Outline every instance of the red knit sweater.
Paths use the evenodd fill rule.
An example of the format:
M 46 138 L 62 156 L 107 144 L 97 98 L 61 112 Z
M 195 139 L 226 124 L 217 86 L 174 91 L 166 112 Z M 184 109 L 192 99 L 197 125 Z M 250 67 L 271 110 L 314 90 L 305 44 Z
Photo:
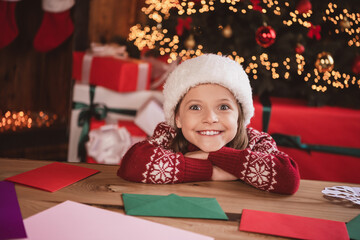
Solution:
M 131 147 L 123 158 L 122 162 L 117 174 L 124 179 L 137 182 L 161 184 L 200 181 L 207 181 L 212 179 L 213 164 L 237 177 L 241 180 L 259 189 L 272 192 L 287 194 L 292 194 L 296 192 L 299 186 L 300 177 L 297 165 L 287 154 L 278 150 L 275 142 L 269 134 L 250 128 L 246 128 L 249 139 L 248 146 L 243 150 L 239 150 L 227 147 L 224 147 L 215 152 L 211 152 L 208 157 L 209 161 L 186 157 L 180 153 L 176 153 L 169 149 L 169 143 L 175 134 L 174 130 L 168 125 L 164 123 L 160 123 L 155 130 L 153 136 L 147 140 L 138 143 Z

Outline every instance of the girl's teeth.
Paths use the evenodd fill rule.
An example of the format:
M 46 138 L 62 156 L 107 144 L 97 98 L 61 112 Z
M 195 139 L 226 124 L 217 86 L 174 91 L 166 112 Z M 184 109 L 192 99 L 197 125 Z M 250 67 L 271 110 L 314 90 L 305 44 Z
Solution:
M 212 135 L 216 135 L 220 133 L 219 131 L 201 131 L 200 134 L 205 135 L 211 136 Z

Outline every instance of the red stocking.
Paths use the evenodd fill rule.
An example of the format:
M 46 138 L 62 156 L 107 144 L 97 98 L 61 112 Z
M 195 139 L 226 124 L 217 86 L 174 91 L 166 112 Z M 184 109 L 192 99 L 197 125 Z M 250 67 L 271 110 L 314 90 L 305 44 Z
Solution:
M 35 37 L 33 45 L 36 50 L 42 52 L 46 52 L 51 50 L 57 47 L 62 43 L 69 37 L 73 34 L 74 26 L 70 14 L 70 9 L 60 12 L 51 12 L 45 11 L 40 28 L 37 33 Z
M 16 2 L 0 1 L 0 49 L 8 45 L 9 44 L 17 37 L 18 33 L 18 29 L 16 24 L 15 13 Z

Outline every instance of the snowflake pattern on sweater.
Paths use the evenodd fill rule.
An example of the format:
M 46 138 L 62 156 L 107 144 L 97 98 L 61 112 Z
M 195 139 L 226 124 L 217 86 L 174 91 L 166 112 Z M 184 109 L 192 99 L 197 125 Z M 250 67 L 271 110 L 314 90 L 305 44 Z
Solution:
M 175 135 L 175 131 L 168 125 L 164 123 L 160 123 L 155 130 L 153 136 L 147 140 L 136 144 L 125 154 L 118 172 L 119 176 L 127 180 L 146 183 L 161 184 L 176 183 L 196 181 L 206 181 L 211 180 L 212 170 L 214 165 L 228 172 L 237 177 L 241 180 L 259 189 L 267 191 L 289 194 L 293 194 L 298 188 L 300 178 L 296 163 L 285 153 L 278 150 L 275 142 L 269 134 L 261 132 L 251 128 L 247 128 L 247 132 L 249 139 L 248 146 L 243 150 L 239 150 L 225 147 L 215 152 L 209 154 L 208 161 L 189 158 L 180 153 L 176 153 L 169 149 L 170 142 Z
M 145 183 L 149 182 L 159 184 L 176 183 L 178 180 L 176 176 L 179 171 L 177 167 L 179 165 L 178 154 L 174 154 L 172 151 L 168 150 L 158 147 L 156 147 L 153 154 L 150 158 L 150 162 L 146 166 L 146 171 L 143 173 L 144 179 L 141 181 Z
M 250 155 L 249 150 L 245 150 L 249 153 L 246 156 L 247 161 L 243 162 L 244 168 L 242 172 L 242 179 L 247 182 L 256 187 L 260 189 L 267 190 L 269 191 L 274 189 L 274 184 L 276 184 L 275 176 L 277 171 L 273 170 L 275 165 L 274 161 L 270 161 L 264 154 L 259 153 Z
M 246 157 L 247 161 L 244 162 L 244 169 L 242 172 L 242 177 L 245 181 L 258 188 L 261 189 L 270 191 L 274 189 L 274 185 L 277 183 L 275 179 L 276 171 L 274 170 L 275 164 L 273 160 L 273 156 L 270 156 L 270 160 L 268 154 L 276 152 L 277 150 L 274 140 L 267 134 L 256 130 L 249 127 L 248 131 L 249 139 L 248 148 L 252 149 L 257 152 L 250 155 L 250 150 L 246 149 L 247 152 Z

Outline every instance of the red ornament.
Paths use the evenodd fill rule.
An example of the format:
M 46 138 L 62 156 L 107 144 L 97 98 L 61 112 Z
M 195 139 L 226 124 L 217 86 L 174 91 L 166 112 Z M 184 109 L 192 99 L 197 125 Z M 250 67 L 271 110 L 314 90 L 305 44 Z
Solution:
M 265 48 L 269 47 L 270 46 L 275 42 L 276 37 L 276 33 L 274 29 L 272 27 L 268 26 L 262 26 L 257 29 L 255 38 L 257 43 L 261 46 Z
M 352 66 L 352 70 L 354 74 L 360 74 L 360 55 L 356 57 L 355 58 Z
M 308 0 L 300 0 L 296 6 L 296 9 L 299 13 L 300 14 L 306 13 L 310 11 L 311 9 L 312 11 L 312 6 L 310 1 Z
M 299 54 L 301 54 L 305 51 L 305 47 L 301 44 L 299 42 L 295 48 L 295 52 Z

